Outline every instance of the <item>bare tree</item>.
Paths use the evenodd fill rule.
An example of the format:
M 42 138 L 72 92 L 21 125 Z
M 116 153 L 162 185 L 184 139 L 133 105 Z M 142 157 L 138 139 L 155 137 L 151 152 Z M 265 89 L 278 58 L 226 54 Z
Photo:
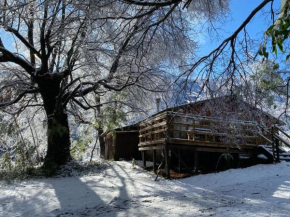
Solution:
M 52 162 L 58 165 L 66 163 L 70 158 L 70 133 L 68 115 L 77 115 L 80 109 L 98 109 L 106 102 L 95 101 L 95 96 L 101 96 L 105 99 L 107 92 L 119 92 L 133 87 L 149 91 L 161 91 L 160 82 L 155 82 L 165 73 L 165 69 L 172 65 L 185 63 L 190 58 L 194 59 L 194 50 L 196 43 L 193 38 L 196 33 L 194 26 L 189 17 L 183 16 L 183 8 L 188 6 L 191 1 L 184 2 L 175 0 L 161 1 L 150 1 L 86 0 L 82 1 L 70 0 L 2 0 L 0 10 L 0 72 L 2 73 L 0 87 L 0 107 L 2 111 L 11 114 L 18 114 L 29 107 L 39 107 L 43 109 L 46 115 L 47 131 L 47 153 L 45 159 L 45 166 Z M 226 8 L 224 1 L 193 1 L 191 17 L 199 18 L 200 14 L 211 19 Z M 198 16 L 195 12 L 202 9 Z

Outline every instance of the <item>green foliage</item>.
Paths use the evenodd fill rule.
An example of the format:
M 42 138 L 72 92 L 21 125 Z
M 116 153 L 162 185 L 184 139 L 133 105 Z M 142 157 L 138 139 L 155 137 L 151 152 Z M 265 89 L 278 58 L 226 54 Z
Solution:
M 265 33 L 266 39 L 262 46 L 261 44 L 259 48 L 258 54 L 268 59 L 269 53 L 268 51 L 267 53 L 267 38 L 271 38 L 271 48 L 272 48 L 271 52 L 275 54 L 277 57 L 278 51 L 284 53 L 286 52 L 283 45 L 288 38 L 289 38 L 290 32 L 290 13 L 289 15 L 290 7 L 290 2 L 287 0 L 283 9 L 280 13 L 280 15 L 276 22 L 267 29 Z M 286 60 L 288 60 L 290 56 L 290 54 L 286 55 Z
M 277 94 L 282 95 L 286 95 L 286 93 L 281 86 L 283 86 L 284 81 L 279 73 L 279 65 L 276 63 L 272 61 L 267 60 L 262 63 L 255 74 L 251 75 L 251 81 L 253 82 L 255 90 L 256 98 L 259 102 L 259 100 L 263 100 L 268 106 L 273 106 L 275 109 L 276 105 L 274 103 L 274 95 Z
M 1 170 L 7 171 L 11 171 L 12 169 L 12 161 L 11 154 L 8 152 L 6 152 L 6 154 L 5 152 L 1 158 Z
M 84 154 L 87 150 L 87 149 L 92 141 L 92 138 L 88 136 L 88 130 L 86 129 L 83 134 L 83 136 L 78 136 L 78 139 L 72 143 L 72 147 L 70 153 L 71 151 L 71 156 L 76 159 L 81 160 L 82 158 L 82 154 Z
M 121 108 L 117 108 L 116 103 L 115 106 L 109 106 L 105 107 L 102 111 L 102 115 L 101 115 L 95 120 L 94 125 L 95 128 L 104 128 L 102 129 L 106 132 L 110 132 L 115 139 L 116 133 L 115 128 L 122 128 L 122 124 L 126 122 L 126 117 L 124 113 Z M 112 100 L 116 102 L 120 101 L 124 101 L 126 97 L 126 94 L 122 93 L 122 94 L 115 95 Z
M 53 127 L 49 128 L 47 131 L 47 133 L 48 139 L 59 138 L 69 130 L 67 128 L 63 126 L 55 120 L 54 120 L 52 124 L 53 124 Z
M 6 138 L 6 136 L 10 136 L 11 138 L 16 137 L 17 137 L 18 133 L 17 133 L 19 130 L 17 125 L 13 122 L 5 121 L 0 115 L 0 143 L 4 148 L 4 144 L 6 144 L 7 143 Z
M 53 159 L 46 159 L 45 163 L 42 168 L 42 170 L 44 174 L 46 177 L 50 177 L 56 174 L 59 169 L 59 166 L 56 164 L 55 163 Z
M 0 179 L 3 180 L 10 182 L 16 179 L 20 179 L 19 180 L 27 178 L 27 176 L 32 175 L 33 168 L 35 167 L 36 163 L 36 162 L 32 160 L 35 153 L 35 148 L 31 146 L 27 145 L 29 144 L 23 145 L 22 143 L 18 143 L 15 147 L 10 150 L 12 151 L 8 151 L 3 154 L 0 159 Z
M 35 156 L 37 156 L 36 147 L 31 144 L 21 133 L 21 129 L 15 120 L 12 122 L 4 122 L 4 120 L 0 126 L 0 143 L 2 146 L 7 148 L 0 158 L 0 179 L 5 180 L 9 182 L 16 179 L 25 179 L 28 175 L 32 173 L 32 168 L 34 168 L 38 163 Z M 14 144 L 13 146 L 5 141 L 6 135 L 8 135 L 12 140 Z M 5 123 L 6 127 L 2 124 Z

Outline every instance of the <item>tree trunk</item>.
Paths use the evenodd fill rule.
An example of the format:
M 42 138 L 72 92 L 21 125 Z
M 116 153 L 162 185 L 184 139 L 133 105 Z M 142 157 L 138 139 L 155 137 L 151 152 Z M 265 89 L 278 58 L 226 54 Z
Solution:
M 100 156 L 101 158 L 105 158 L 105 138 L 100 136 L 101 135 L 102 135 L 104 131 L 103 132 L 102 123 L 99 123 L 99 126 L 97 130 L 98 134 L 99 141 L 100 151 Z M 101 102 L 100 96 L 97 95 L 95 98 L 96 104 L 100 104 Z M 97 107 L 97 114 L 100 115 L 101 115 L 101 107 Z
M 47 153 L 45 159 L 45 163 L 52 162 L 56 164 L 57 165 L 62 165 L 69 161 L 71 159 L 70 150 L 71 143 L 70 142 L 70 133 L 67 114 L 63 113 L 59 114 L 48 120 L 47 135 Z
M 44 167 L 49 166 L 56 165 L 58 166 L 63 165 L 71 159 L 70 150 L 71 143 L 70 140 L 70 132 L 68 120 L 68 117 L 66 113 L 66 108 L 63 106 L 62 101 L 59 96 L 61 91 L 60 84 L 61 80 L 57 78 L 52 78 L 48 79 L 44 79 L 37 82 L 40 89 L 40 92 L 43 100 L 44 108 L 46 113 L 47 119 L 47 152 L 44 161 Z
M 100 137 L 100 136 L 103 132 L 103 130 L 104 129 L 100 128 L 98 130 L 99 143 L 100 147 L 100 156 L 101 158 L 105 158 L 105 141 L 104 137 Z

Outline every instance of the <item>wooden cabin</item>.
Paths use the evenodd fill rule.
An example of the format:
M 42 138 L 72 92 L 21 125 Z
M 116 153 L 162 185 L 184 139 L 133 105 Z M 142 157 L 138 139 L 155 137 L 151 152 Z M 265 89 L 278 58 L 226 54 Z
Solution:
M 269 157 L 279 158 L 278 150 L 276 157 L 274 151 L 274 144 L 278 147 L 282 140 L 277 133 L 282 129 L 272 126 L 283 125 L 284 123 L 266 113 L 235 97 L 226 96 L 218 98 L 200 101 L 167 109 L 157 113 L 134 125 L 128 126 L 121 129 L 117 129 L 115 138 L 112 134 L 106 134 L 106 159 L 141 159 L 142 152 L 143 166 L 146 167 L 146 160 L 153 161 L 153 171 L 157 172 L 157 166 L 161 167 L 165 164 L 166 175 L 168 179 L 170 176 L 170 170 L 175 170 L 180 171 L 185 170 L 198 172 L 200 168 L 216 169 L 221 159 L 222 155 L 229 154 L 233 158 L 232 163 L 237 166 L 239 155 L 254 156 L 261 152 L 266 151 Z M 272 154 L 268 151 L 260 146 L 265 144 L 272 145 Z
M 199 171 L 199 167 L 205 166 L 215 168 L 218 163 L 221 159 L 221 155 L 229 153 L 233 160 L 236 165 L 240 154 L 251 156 L 258 154 L 260 150 L 257 148 L 266 144 L 273 145 L 282 141 L 276 138 L 280 138 L 277 132 L 279 128 L 273 128 L 273 126 L 285 124 L 267 113 L 266 113 L 235 97 L 224 96 L 217 98 L 174 107 L 160 112 L 144 120 L 139 123 L 139 151 L 142 151 L 143 164 L 146 168 L 146 158 L 149 152 L 153 154 L 152 158 L 154 163 L 153 170 L 157 171 L 158 156 L 162 155 L 165 162 L 166 176 L 170 178 L 170 170 L 178 167 L 179 171 L 183 168 L 188 169 L 193 168 L 196 173 Z M 275 155 L 273 146 L 273 156 Z

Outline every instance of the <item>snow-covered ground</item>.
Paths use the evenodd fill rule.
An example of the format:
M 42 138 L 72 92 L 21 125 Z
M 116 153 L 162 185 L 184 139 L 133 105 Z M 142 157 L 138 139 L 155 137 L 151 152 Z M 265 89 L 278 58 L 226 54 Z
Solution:
M 0 187 L 0 216 L 6 217 L 19 216 L 31 217 L 36 216 L 151 216 L 257 216 L 290 216 L 290 163 L 283 162 L 276 165 L 259 165 L 244 169 L 229 170 L 215 174 L 200 175 L 180 180 L 164 180 L 154 181 L 154 175 L 139 168 L 133 169 L 130 162 L 109 162 L 107 168 L 93 175 L 78 177 L 55 178 L 31 180 Z

